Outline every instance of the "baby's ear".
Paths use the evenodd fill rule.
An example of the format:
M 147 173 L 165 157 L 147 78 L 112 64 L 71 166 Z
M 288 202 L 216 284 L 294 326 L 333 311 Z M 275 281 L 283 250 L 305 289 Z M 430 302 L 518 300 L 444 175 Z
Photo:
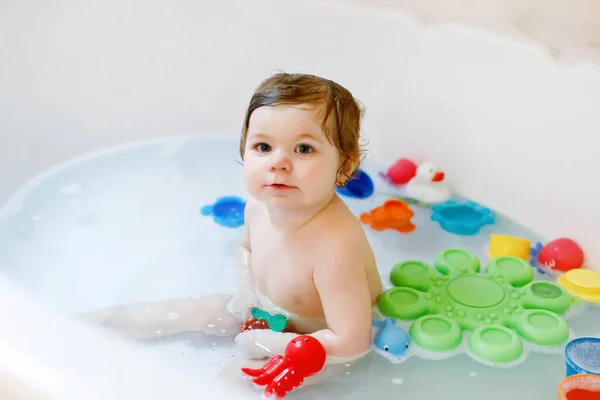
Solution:
M 356 172 L 359 166 L 360 162 L 358 153 L 355 155 L 346 155 L 342 157 L 341 164 L 337 174 L 336 183 L 337 186 L 342 187 L 347 183 Z

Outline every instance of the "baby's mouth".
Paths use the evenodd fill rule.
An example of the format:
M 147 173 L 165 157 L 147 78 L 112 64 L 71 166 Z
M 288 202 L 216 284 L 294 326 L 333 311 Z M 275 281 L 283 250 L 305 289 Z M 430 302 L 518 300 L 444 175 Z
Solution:
M 269 186 L 275 189 L 291 189 L 295 187 L 287 185 L 283 184 L 276 183 L 269 185 Z

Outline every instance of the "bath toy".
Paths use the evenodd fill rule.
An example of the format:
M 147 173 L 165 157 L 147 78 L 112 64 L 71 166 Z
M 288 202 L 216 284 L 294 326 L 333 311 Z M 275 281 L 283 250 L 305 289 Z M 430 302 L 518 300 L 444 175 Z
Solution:
M 581 268 L 584 262 L 584 253 L 578 244 L 570 238 L 559 238 L 548 243 L 540 250 L 537 257 L 538 263 L 548 271 L 557 274 L 563 273 L 573 269 Z
M 437 204 L 445 202 L 450 198 L 452 194 L 444 178 L 444 173 L 438 170 L 433 164 L 427 163 L 423 163 L 418 166 L 415 176 L 406 184 L 405 190 L 408 197 L 425 204 Z
M 581 337 L 571 341 L 566 345 L 565 350 L 566 376 L 569 376 L 577 374 L 589 374 L 600 375 L 600 338 L 592 337 Z
M 374 184 L 372 180 L 368 174 L 362 170 L 358 170 L 354 177 L 353 177 L 342 187 L 336 189 L 337 193 L 341 194 L 341 195 L 354 198 L 363 199 L 370 197 L 374 191 Z
M 539 254 L 539 253 L 543 247 L 543 244 L 537 241 L 535 245 L 531 246 L 529 254 L 530 254 L 529 258 L 529 262 L 531 266 L 535 268 L 540 274 L 546 274 L 547 272 L 542 268 L 540 266 L 537 259 Z
M 258 308 L 251 308 L 250 312 L 253 318 L 265 320 L 268 325 L 270 329 L 276 332 L 283 332 L 287 325 L 287 320 L 285 316 L 281 314 L 276 314 L 272 315 L 265 311 Z
M 406 203 L 399 200 L 387 200 L 380 206 L 372 210 L 368 213 L 364 213 L 360 215 L 360 220 L 362 223 L 370 225 L 371 228 L 376 231 L 382 231 L 388 229 L 392 229 L 402 233 L 410 233 L 415 229 L 415 225 L 411 223 L 411 219 L 414 215 L 414 213 Z
M 502 256 L 512 256 L 528 261 L 529 259 L 531 244 L 529 240 L 517 237 L 505 235 L 491 234 L 490 239 L 489 254 L 490 258 L 496 258 Z
M 577 375 L 570 376 L 562 380 L 558 389 L 558 400 L 596 400 L 600 399 L 600 376 L 592 374 L 579 374 Z
M 242 327 L 241 326 L 240 332 L 244 332 L 249 330 L 260 329 L 270 329 L 270 327 L 268 323 L 264 319 L 254 318 L 250 318 L 252 319 L 247 320 Z
M 592 270 L 582 269 L 572 269 L 563 274 L 557 279 L 557 283 L 560 285 L 572 295 L 591 303 L 600 303 L 600 273 Z
M 526 261 L 515 257 L 500 257 L 492 260 L 487 264 L 484 274 L 480 273 L 480 261 L 474 254 L 461 249 L 449 249 L 439 253 L 434 260 L 435 268 L 424 262 L 411 260 L 402 262 L 394 266 L 389 279 L 395 287 L 383 292 L 377 305 L 383 315 L 401 320 L 413 321 L 409 329 L 409 334 L 416 345 L 430 351 L 440 352 L 452 350 L 462 342 L 462 331 L 471 331 L 467 345 L 470 353 L 477 360 L 499 364 L 511 362 L 519 358 L 524 350 L 521 338 L 539 346 L 552 347 L 565 344 L 570 333 L 566 321 L 560 316 L 571 307 L 573 299 L 569 293 L 556 283 L 544 281 L 533 281 L 533 269 Z
M 401 158 L 394 163 L 387 171 L 384 175 L 382 172 L 381 176 L 390 183 L 397 185 L 403 185 L 409 182 L 416 174 L 417 169 L 417 165 L 412 161 L 406 158 Z
M 323 369 L 326 359 L 326 353 L 324 348 L 320 342 L 312 336 L 306 335 L 301 335 L 291 340 L 287 345 L 283 356 L 277 355 L 270 359 L 263 367 L 258 369 L 242 368 L 242 372 L 248 376 L 253 377 L 252 382 L 260 386 L 265 386 L 264 395 L 267 398 L 275 394 L 278 399 L 282 398 L 288 393 L 301 385 L 306 377 L 312 376 Z
M 201 207 L 201 214 L 204 216 L 212 216 L 214 221 L 218 224 L 225 227 L 234 228 L 241 227 L 244 223 L 244 219 L 245 201 L 239 197 L 229 196 L 218 198 L 214 204 Z
M 379 329 L 373 341 L 375 349 L 378 353 L 393 361 L 401 361 L 409 346 L 410 342 L 410 337 L 403 328 L 396 326 L 396 320 L 391 318 L 387 318 L 380 321 L 377 320 L 372 322 L 373 326 Z
M 479 232 L 481 228 L 485 225 L 494 223 L 494 219 L 492 211 L 471 201 L 461 202 L 450 200 L 441 204 L 435 205 L 431 208 L 433 212 L 431 216 L 431 221 L 437 221 L 445 231 L 459 235 L 473 235 Z

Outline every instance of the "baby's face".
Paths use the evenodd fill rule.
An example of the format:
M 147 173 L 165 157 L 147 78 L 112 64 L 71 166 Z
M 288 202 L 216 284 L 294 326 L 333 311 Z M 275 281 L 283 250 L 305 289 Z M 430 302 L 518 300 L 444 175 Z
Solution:
M 253 197 L 268 204 L 293 209 L 299 209 L 317 205 L 331 198 L 335 190 L 336 175 L 340 164 L 340 158 L 337 148 L 328 141 L 322 129 L 317 109 L 308 105 L 281 105 L 277 106 L 263 106 L 253 112 L 249 122 L 244 158 L 244 177 L 246 188 Z

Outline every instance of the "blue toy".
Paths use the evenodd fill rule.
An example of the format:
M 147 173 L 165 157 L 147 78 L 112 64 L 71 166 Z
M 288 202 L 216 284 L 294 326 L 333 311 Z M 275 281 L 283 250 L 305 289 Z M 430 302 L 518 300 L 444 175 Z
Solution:
M 494 216 L 491 210 L 476 203 L 471 201 L 460 202 L 452 200 L 432 206 L 432 211 L 431 220 L 438 222 L 445 231 L 459 235 L 473 235 L 479 232 L 483 225 L 494 224 Z
M 354 198 L 363 199 L 370 197 L 374 191 L 374 184 L 372 180 L 368 174 L 362 170 L 358 170 L 355 176 L 354 176 L 348 181 L 344 187 L 338 188 L 335 190 L 341 195 Z
M 241 198 L 233 196 L 219 197 L 213 205 L 206 205 L 201 208 L 201 214 L 204 216 L 212 216 L 215 223 L 225 227 L 234 228 L 241 227 L 244 223 L 244 213 L 246 202 Z
M 410 337 L 406 331 L 400 327 L 396 325 L 396 320 L 392 318 L 387 318 L 384 320 L 378 320 L 372 321 L 372 326 L 379 328 L 379 329 L 373 341 L 374 347 L 377 352 L 394 362 L 402 361 L 405 354 L 411 342 Z

